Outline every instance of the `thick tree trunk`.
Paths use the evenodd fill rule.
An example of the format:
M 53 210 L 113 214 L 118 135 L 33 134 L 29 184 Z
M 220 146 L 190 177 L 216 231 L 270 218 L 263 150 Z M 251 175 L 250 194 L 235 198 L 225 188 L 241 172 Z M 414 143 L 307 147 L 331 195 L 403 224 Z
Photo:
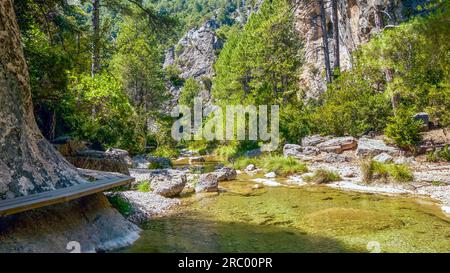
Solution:
M 334 46 L 334 57 L 333 68 L 334 72 L 338 72 L 340 68 L 340 56 L 339 47 L 340 49 L 339 40 L 339 22 L 337 4 L 337 0 L 332 0 L 332 8 L 333 26 Z
M 28 70 L 21 46 L 20 35 L 13 7 L 12 0 L 1 0 L 0 5 L 0 129 L 0 200 L 46 191 L 86 182 L 78 173 L 75 168 L 64 159 L 46 140 L 39 131 L 34 118 L 29 79 Z
M 92 18 L 93 33 L 92 50 L 92 60 L 91 75 L 93 76 L 99 72 L 100 70 L 100 0 L 92 0 L 93 9 Z
M 327 28 L 326 23 L 326 16 L 325 12 L 324 1 L 323 0 L 319 0 L 318 2 L 320 10 L 321 23 L 322 33 L 322 39 L 324 56 L 326 79 L 327 83 L 331 83 L 331 79 L 332 75 L 331 70 L 329 53 L 328 38 Z

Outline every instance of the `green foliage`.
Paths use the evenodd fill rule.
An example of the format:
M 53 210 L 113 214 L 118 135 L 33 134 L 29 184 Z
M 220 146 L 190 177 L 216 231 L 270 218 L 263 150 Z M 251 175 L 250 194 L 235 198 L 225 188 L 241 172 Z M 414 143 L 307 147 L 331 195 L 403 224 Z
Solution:
M 384 129 L 387 119 L 391 114 L 391 110 L 388 98 L 378 90 L 374 88 L 375 84 L 382 76 L 381 72 L 374 71 L 370 71 L 371 73 L 364 69 L 354 68 L 353 70 L 342 73 L 338 79 L 331 84 L 326 92 L 321 98 L 323 104 L 314 110 L 311 116 L 312 120 L 313 126 L 317 132 L 326 134 L 359 136 L 368 131 L 380 131 Z
M 114 196 L 108 196 L 108 199 L 113 207 L 117 209 L 122 215 L 126 216 L 130 215 L 133 211 L 131 204 L 121 197 L 117 195 L 112 195 Z
M 195 79 L 191 78 L 190 78 L 186 80 L 184 85 L 178 102 L 182 105 L 186 105 L 192 108 L 194 104 L 194 98 L 198 96 L 202 88 L 200 84 Z
M 427 153 L 427 161 L 432 162 L 445 161 L 450 162 L 450 154 L 449 145 L 446 145 L 440 149 L 438 149 L 435 151 L 434 151 Z
M 407 165 L 388 163 L 382 163 L 371 160 L 368 160 L 361 162 L 360 166 L 364 183 L 370 183 L 375 180 L 379 180 L 383 182 L 411 182 L 414 178 L 413 174 L 411 170 Z
M 413 150 L 415 145 L 417 145 L 420 141 L 420 136 L 419 134 L 422 123 L 420 120 L 414 120 L 412 116 L 412 112 L 404 109 L 398 109 L 397 114 L 389 119 L 390 122 L 387 126 L 385 132 L 386 136 L 392 140 L 398 146 L 406 149 Z
M 165 74 L 167 79 L 176 87 L 181 87 L 184 83 L 185 80 L 179 76 L 181 72 L 178 68 L 172 65 L 165 67 Z
M 179 150 L 174 147 L 166 145 L 160 145 L 162 146 L 158 146 L 156 150 L 151 154 L 158 157 L 176 158 L 179 154 Z
M 267 172 L 274 172 L 278 175 L 285 176 L 304 173 L 308 171 L 306 164 L 303 163 L 296 159 L 292 157 L 286 157 L 278 155 L 266 155 L 252 158 L 246 157 L 240 157 L 233 160 L 229 165 L 236 169 L 243 169 L 249 165 L 253 164 L 257 167 L 262 169 Z
M 126 149 L 133 153 L 143 149 L 143 132 L 138 131 L 139 125 L 139 118 L 130 104 L 127 97 L 123 92 L 120 83 L 114 78 L 106 74 L 100 74 L 93 77 L 89 75 L 72 76 L 69 90 L 72 99 L 64 101 L 66 110 L 72 109 L 66 116 L 66 121 L 73 129 L 76 136 L 94 143 L 99 143 L 109 146 L 114 146 Z
M 294 20 L 288 1 L 281 0 L 265 1 L 258 12 L 253 14 L 242 30 L 234 29 L 226 35 L 230 37 L 221 52 L 215 66 L 216 76 L 213 81 L 213 96 L 223 102 L 243 104 L 267 104 L 279 102 L 295 93 L 298 86 L 298 72 L 302 59 L 300 53 L 301 45 L 293 26 Z
M 328 183 L 342 180 L 342 179 L 338 173 L 331 171 L 323 169 L 317 169 L 313 174 L 313 175 L 308 176 L 304 176 L 303 179 L 307 182 L 318 184 L 324 184 Z
M 140 183 L 137 186 L 137 190 L 141 192 L 149 192 L 151 191 L 150 182 L 148 181 L 144 181 Z

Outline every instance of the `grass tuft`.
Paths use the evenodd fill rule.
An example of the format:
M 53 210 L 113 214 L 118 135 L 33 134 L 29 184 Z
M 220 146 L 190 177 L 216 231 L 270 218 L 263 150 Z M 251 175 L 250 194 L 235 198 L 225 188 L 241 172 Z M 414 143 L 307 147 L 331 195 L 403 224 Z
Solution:
M 413 174 L 410 168 L 406 165 L 400 164 L 386 163 L 382 163 L 371 160 L 361 162 L 360 166 L 364 183 L 370 183 L 376 180 L 381 181 L 386 183 L 391 181 L 396 182 L 411 182 L 414 178 Z
M 331 171 L 323 169 L 319 169 L 315 171 L 313 175 L 309 176 L 305 176 L 304 179 L 307 182 L 319 184 L 324 184 L 336 181 L 338 181 L 342 180 L 341 176 L 338 173 Z

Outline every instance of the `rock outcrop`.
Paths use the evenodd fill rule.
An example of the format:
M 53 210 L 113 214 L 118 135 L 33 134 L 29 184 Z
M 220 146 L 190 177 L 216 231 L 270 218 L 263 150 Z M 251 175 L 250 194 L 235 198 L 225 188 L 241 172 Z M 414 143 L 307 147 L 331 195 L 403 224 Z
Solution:
M 101 151 L 93 150 L 84 150 L 77 152 L 77 154 L 73 156 L 67 156 L 66 159 L 75 166 L 79 168 L 88 169 L 111 172 L 116 172 L 128 175 L 130 174 L 128 167 L 131 162 L 126 151 L 116 149 L 112 149 L 105 152 Z
M 387 145 L 381 140 L 365 138 L 360 138 L 359 140 L 358 147 L 356 153 L 357 156 L 361 157 L 372 156 L 372 157 L 382 153 L 393 154 L 395 154 L 399 152 L 397 148 L 390 146 Z
M 210 19 L 198 28 L 194 28 L 188 31 L 179 41 L 176 45 L 170 48 L 166 54 L 163 67 L 167 68 L 170 66 L 180 71 L 179 77 L 183 79 L 193 78 L 203 85 L 202 98 L 209 101 L 209 82 L 214 75 L 213 66 L 217 58 L 219 52 L 223 45 L 223 41 L 217 36 L 215 32 L 219 25 L 214 19 Z M 179 98 L 182 86 L 176 86 L 172 83 L 168 82 L 168 87 L 175 103 Z
M 132 223 L 127 220 L 111 206 L 106 197 L 101 193 L 65 203 L 51 206 L 0 218 L 0 252 L 36 253 L 59 252 L 57 253 L 107 251 L 128 246 L 139 238 L 140 229 Z
M 352 67 L 352 58 L 351 54 L 361 45 L 366 43 L 379 31 L 375 23 L 375 5 L 380 3 L 383 16 L 384 25 L 394 25 L 408 18 L 405 14 L 409 15 L 414 14 L 414 8 L 428 1 L 403 1 L 389 0 L 385 1 L 369 0 L 353 0 L 351 1 L 338 1 L 338 25 L 340 41 L 340 60 L 341 70 L 346 70 Z M 320 14 L 318 1 L 295 0 L 295 4 L 299 7 L 295 9 L 296 23 L 296 27 L 301 37 L 305 42 L 305 64 L 302 71 L 300 88 L 305 91 L 305 99 L 313 98 L 314 99 L 324 92 L 326 88 L 324 76 L 324 56 L 322 48 L 322 34 L 320 20 Z M 334 43 L 332 29 L 331 6 L 325 0 L 326 20 L 328 31 L 328 42 L 330 50 L 330 60 L 333 61 L 333 50 Z

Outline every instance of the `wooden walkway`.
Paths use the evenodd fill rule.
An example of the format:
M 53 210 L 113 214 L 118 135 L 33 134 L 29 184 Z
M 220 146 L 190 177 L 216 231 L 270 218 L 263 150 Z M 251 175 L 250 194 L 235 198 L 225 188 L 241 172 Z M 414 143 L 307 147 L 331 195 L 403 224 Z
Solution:
M 79 169 L 81 175 L 92 182 L 72 186 L 55 190 L 40 193 L 11 199 L 3 200 L 0 201 L 0 217 L 14 214 L 38 208 L 65 202 L 108 190 L 117 187 L 130 184 L 135 178 L 121 174 L 89 170 Z

